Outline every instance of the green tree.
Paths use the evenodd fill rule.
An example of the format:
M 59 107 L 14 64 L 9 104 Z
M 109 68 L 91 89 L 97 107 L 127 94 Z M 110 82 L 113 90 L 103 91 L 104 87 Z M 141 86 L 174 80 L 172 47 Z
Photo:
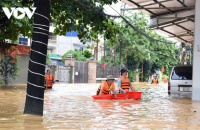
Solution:
M 5 39 L 10 39 L 14 41 L 16 41 L 20 35 L 22 36 L 26 36 L 30 37 L 32 36 L 32 32 L 33 18 L 31 19 L 27 18 L 29 17 L 25 17 L 22 19 L 16 19 L 12 17 L 9 20 L 7 17 L 4 12 L 2 8 L 1 8 L 0 13 L 0 42 L 1 42 Z M 25 6 L 32 7 L 33 1 L 31 3 L 31 0 L 0 0 L 0 7 L 24 7 Z
M 18 56 L 18 58 L 15 56 L 13 56 L 8 54 L 3 57 L 5 58 L 0 61 L 0 67 L 1 65 L 0 69 L 0 73 L 3 78 L 4 83 L 7 84 L 10 82 L 9 78 L 11 78 L 15 79 L 17 77 L 15 76 L 20 76 L 16 74 L 19 73 L 17 72 L 21 70 L 18 68 L 17 60 L 18 62 L 19 58 Z
M 86 49 L 83 53 L 83 55 L 87 58 L 88 58 L 92 57 L 92 53 L 91 53 L 87 50 Z
M 132 75 L 137 73 L 137 69 L 143 70 L 141 73 L 141 77 L 144 77 L 140 80 L 142 81 L 147 79 L 149 75 L 155 73 L 156 70 L 160 69 L 165 66 L 166 71 L 169 72 L 172 66 L 178 64 L 178 60 L 177 56 L 180 49 L 175 47 L 174 44 L 168 44 L 154 41 L 145 37 L 145 36 L 139 33 L 122 20 L 120 23 L 119 27 L 121 31 L 117 35 L 116 33 L 117 39 L 122 39 L 122 47 L 121 51 L 122 59 L 122 64 L 125 64 L 129 70 L 134 73 Z M 125 16 L 126 19 L 141 31 L 145 32 L 147 34 L 153 38 L 159 40 L 160 37 L 164 37 L 149 29 L 149 20 L 148 22 L 149 17 L 144 14 L 140 12 L 138 13 L 139 12 L 135 13 L 134 13 L 130 16 Z M 108 51 L 112 51 L 113 51 L 114 47 L 109 43 L 113 41 L 111 40 L 107 40 L 106 45 L 107 54 L 106 55 L 106 59 L 107 63 L 109 58 L 110 59 Z M 120 44 L 118 41 L 116 44 L 116 52 L 118 56 L 120 53 Z M 113 57 L 111 57 L 111 64 L 114 64 L 113 60 Z M 109 48 L 110 44 L 112 46 L 111 50 Z M 103 63 L 103 57 L 100 62 L 101 63 Z M 165 39 L 165 41 L 171 42 L 170 41 Z
M 51 56 L 49 52 L 47 52 L 46 61 L 47 64 L 51 63 L 51 59 L 50 58 Z
M 77 62 L 78 61 L 87 61 L 87 59 L 84 54 L 85 53 L 77 49 L 76 48 L 73 52 L 72 50 L 72 58 L 75 58 Z M 71 50 L 67 51 L 62 57 L 62 61 L 63 65 L 65 62 L 64 58 L 67 58 L 67 55 L 70 54 L 71 54 Z

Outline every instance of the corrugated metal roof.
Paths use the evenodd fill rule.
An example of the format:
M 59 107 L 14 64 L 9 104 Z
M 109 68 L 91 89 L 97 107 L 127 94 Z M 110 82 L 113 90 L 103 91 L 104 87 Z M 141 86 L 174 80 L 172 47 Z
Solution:
M 150 16 L 151 18 L 150 22 L 150 26 L 151 28 L 156 30 L 161 33 L 165 34 L 183 43 L 189 44 L 192 45 L 194 40 L 194 24 L 195 10 L 195 6 L 196 0 L 123 0 L 121 1 L 136 9 L 140 10 L 144 13 Z M 124 9 L 127 10 L 133 10 L 131 9 Z

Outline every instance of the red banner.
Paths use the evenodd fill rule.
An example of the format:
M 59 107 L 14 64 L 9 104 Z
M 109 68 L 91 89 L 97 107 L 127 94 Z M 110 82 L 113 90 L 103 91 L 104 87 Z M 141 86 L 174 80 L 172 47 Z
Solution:
M 164 69 L 164 66 L 161 70 L 162 72 L 166 71 Z
M 106 61 L 101 67 L 105 68 L 106 66 Z
M 30 47 L 24 46 L 11 46 L 10 49 L 14 51 L 15 50 L 16 51 L 16 55 L 30 55 Z

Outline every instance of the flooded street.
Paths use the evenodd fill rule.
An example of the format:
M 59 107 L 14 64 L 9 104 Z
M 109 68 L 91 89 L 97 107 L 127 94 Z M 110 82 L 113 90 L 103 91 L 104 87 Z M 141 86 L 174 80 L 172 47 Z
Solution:
M 158 129 L 175 129 L 179 130 L 186 129 L 192 130 L 200 128 L 200 101 L 192 101 L 190 97 L 192 95 L 186 96 L 174 95 L 168 96 L 167 89 L 167 84 L 162 84 L 155 86 L 145 83 L 137 84 L 133 83 L 133 85 L 137 91 L 141 91 L 143 92 L 141 100 L 93 100 L 91 96 L 95 94 L 99 84 L 55 84 L 53 88 L 45 91 L 44 112 L 44 116 L 26 115 L 23 114 L 24 104 L 25 104 L 26 90 L 25 85 L 15 86 L 0 87 L 0 130 L 11 129 L 82 129 L 145 129 L 149 130 Z

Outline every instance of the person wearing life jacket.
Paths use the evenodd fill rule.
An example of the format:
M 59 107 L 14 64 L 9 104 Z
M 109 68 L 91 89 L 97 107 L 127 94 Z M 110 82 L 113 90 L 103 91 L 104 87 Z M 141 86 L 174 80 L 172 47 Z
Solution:
M 45 89 L 49 88 L 52 88 L 54 82 L 54 78 L 53 77 L 50 73 L 50 70 L 48 68 L 47 73 L 46 75 L 45 73 L 45 81 L 44 86 L 47 88 Z
M 164 78 L 164 83 L 167 83 L 167 77 Z
M 112 90 L 114 94 L 115 98 L 116 97 L 116 93 L 114 83 L 114 77 L 112 75 L 108 75 L 106 81 L 101 82 L 101 83 L 96 93 L 98 95 L 103 95 L 110 94 L 108 93 Z
M 156 75 L 154 75 L 154 77 L 151 83 L 152 84 L 157 85 L 158 84 L 158 80 Z
M 136 91 L 133 87 L 131 83 L 131 82 L 127 76 L 127 72 L 129 72 L 125 69 L 122 69 L 121 72 L 121 76 L 120 76 L 118 81 L 119 93 L 122 93 L 127 94 L 125 93 L 129 91 L 129 89 L 130 87 L 132 91 Z

